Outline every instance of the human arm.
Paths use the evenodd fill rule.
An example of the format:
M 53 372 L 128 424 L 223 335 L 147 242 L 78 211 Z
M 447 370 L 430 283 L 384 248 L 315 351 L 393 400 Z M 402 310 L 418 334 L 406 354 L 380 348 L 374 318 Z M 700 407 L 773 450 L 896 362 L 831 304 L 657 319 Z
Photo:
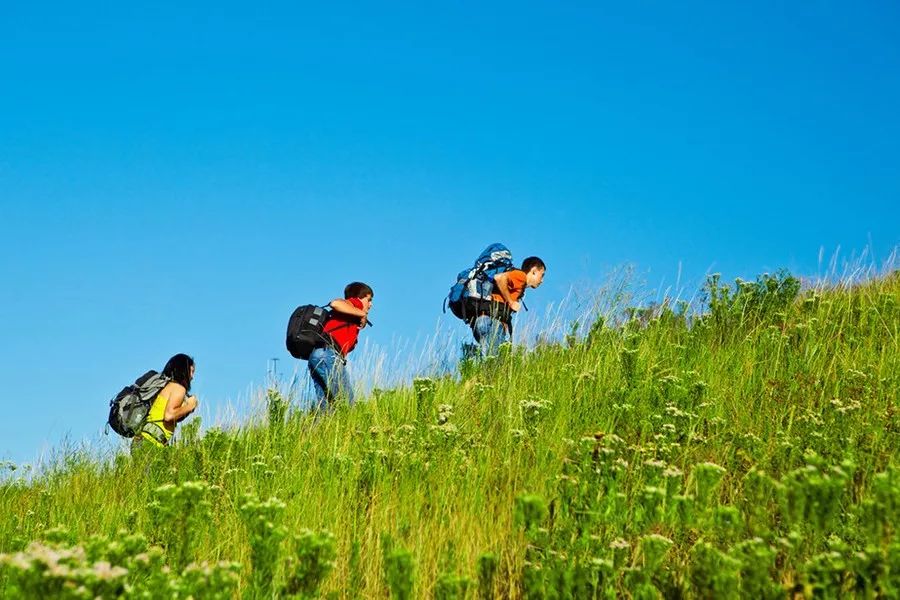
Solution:
M 335 299 L 329 305 L 333 311 L 350 316 L 361 318 L 361 325 L 363 328 L 366 324 L 367 318 L 367 311 L 354 305 L 350 300 L 340 299 Z
M 197 406 L 197 398 L 194 396 L 188 396 L 184 387 L 177 384 L 169 384 L 166 396 L 167 400 L 164 415 L 164 420 L 168 422 L 179 422 L 194 411 Z
M 177 419 L 177 422 L 181 422 L 193 413 L 197 409 L 199 402 L 196 395 L 191 395 L 185 397 L 185 403 L 191 403 L 192 407 L 189 412 L 185 413 L 181 417 Z
M 517 301 L 512 299 L 510 292 L 510 272 L 502 272 L 504 273 L 499 273 L 494 276 L 495 287 L 497 291 L 504 300 L 514 312 L 518 312 L 521 304 Z

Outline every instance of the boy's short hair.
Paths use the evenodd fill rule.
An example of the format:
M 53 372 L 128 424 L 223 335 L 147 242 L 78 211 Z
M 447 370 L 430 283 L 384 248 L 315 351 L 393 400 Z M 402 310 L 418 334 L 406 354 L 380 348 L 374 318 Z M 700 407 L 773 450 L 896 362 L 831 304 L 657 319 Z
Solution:
M 363 298 L 366 296 L 374 296 L 372 288 L 364 282 L 352 282 L 345 287 L 344 294 L 344 299 L 359 298 Z
M 522 264 L 521 270 L 527 273 L 533 268 L 537 268 L 540 270 L 546 270 L 546 266 L 542 259 L 535 256 L 532 256 L 525 259 Z

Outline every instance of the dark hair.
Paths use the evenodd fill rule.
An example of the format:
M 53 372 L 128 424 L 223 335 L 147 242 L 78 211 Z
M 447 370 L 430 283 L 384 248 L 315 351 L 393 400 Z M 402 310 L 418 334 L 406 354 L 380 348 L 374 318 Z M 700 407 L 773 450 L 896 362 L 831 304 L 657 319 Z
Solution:
M 525 258 L 522 264 L 521 270 L 527 273 L 533 268 L 536 267 L 540 270 L 546 270 L 546 266 L 544 262 L 539 258 L 535 256 Z
M 191 375 L 190 370 L 195 364 L 194 359 L 188 355 L 181 353 L 170 358 L 163 369 L 163 375 L 169 377 L 173 381 L 182 385 L 189 392 L 191 385 Z
M 372 288 L 367 284 L 360 282 L 352 282 L 345 287 L 344 294 L 344 299 L 358 298 L 362 298 L 368 295 L 374 296 Z

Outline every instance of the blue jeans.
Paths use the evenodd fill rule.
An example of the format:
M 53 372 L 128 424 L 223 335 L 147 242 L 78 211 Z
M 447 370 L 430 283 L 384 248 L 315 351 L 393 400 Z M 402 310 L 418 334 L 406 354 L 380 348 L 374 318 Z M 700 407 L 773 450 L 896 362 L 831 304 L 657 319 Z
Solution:
M 480 345 L 484 356 L 496 356 L 499 352 L 499 346 L 509 341 L 509 332 L 507 327 L 499 320 L 487 315 L 482 315 L 476 318 L 472 326 L 473 334 L 475 339 Z
M 316 395 L 316 401 L 313 408 L 317 410 L 327 410 L 330 403 L 334 403 L 338 397 L 345 397 L 351 406 L 354 401 L 352 389 L 347 372 L 344 358 L 331 347 L 321 347 L 313 350 L 308 360 L 309 371 L 314 384 Z

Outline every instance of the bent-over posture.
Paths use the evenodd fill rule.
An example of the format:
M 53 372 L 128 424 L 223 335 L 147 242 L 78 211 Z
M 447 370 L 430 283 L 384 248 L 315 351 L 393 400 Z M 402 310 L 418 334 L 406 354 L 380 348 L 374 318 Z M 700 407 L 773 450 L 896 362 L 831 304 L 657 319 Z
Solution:
M 196 396 L 188 394 L 195 371 L 195 361 L 187 354 L 176 354 L 165 365 L 162 374 L 171 380 L 164 386 L 151 406 L 147 419 L 140 433 L 135 439 L 135 443 L 149 442 L 157 446 L 167 446 L 174 435 L 176 425 L 196 410 L 198 403 Z
M 325 324 L 323 329 L 326 339 L 312 351 L 308 360 L 308 366 L 315 389 L 317 399 L 315 409 L 324 411 L 340 397 L 344 397 L 351 406 L 355 400 L 346 368 L 346 357 L 356 347 L 360 330 L 367 325 L 368 314 L 372 306 L 373 292 L 371 287 L 361 282 L 352 282 L 345 287 L 343 299 L 335 299 L 330 304 L 331 316 Z

